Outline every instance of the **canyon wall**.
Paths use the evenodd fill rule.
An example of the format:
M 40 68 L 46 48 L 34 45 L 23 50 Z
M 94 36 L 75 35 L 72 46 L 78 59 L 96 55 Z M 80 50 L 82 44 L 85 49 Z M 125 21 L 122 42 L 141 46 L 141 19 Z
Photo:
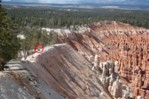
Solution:
M 59 31 L 63 33 L 57 33 L 57 43 L 66 43 L 64 44 L 58 44 L 50 46 L 46 46 L 42 53 L 35 53 L 27 57 L 27 60 L 23 60 L 22 62 L 13 62 L 7 63 L 7 67 L 8 67 L 5 71 L 0 73 L 0 80 L 2 80 L 0 88 L 0 97 L 5 99 L 10 97 L 14 99 L 13 95 L 15 95 L 17 99 L 23 98 L 40 99 L 104 99 L 149 99 L 149 30 L 143 28 L 135 27 L 131 26 L 131 25 L 113 21 L 104 21 L 89 25 L 89 27 L 84 28 L 83 32 L 79 32 L 75 31 L 71 33 L 66 33 L 63 31 Z
M 103 84 L 99 78 L 91 69 L 92 67 L 90 62 L 89 62 L 82 56 L 76 51 L 68 45 L 66 44 L 60 44 L 56 45 L 55 45 L 45 48 L 45 51 L 41 54 L 37 55 L 36 58 L 32 59 L 33 61 L 23 63 L 26 68 L 34 74 L 32 75 L 38 75 L 38 78 L 40 78 L 44 81 L 61 95 L 66 97 L 69 99 L 100 99 L 98 98 L 105 99 L 113 99 L 112 95 L 111 95 L 107 89 L 105 89 Z M 31 60 L 32 57 L 28 57 L 28 59 L 26 60 Z
M 69 45 L 67 44 L 56 44 L 58 45 L 54 45 L 45 47 L 45 51 L 43 53 L 39 54 L 36 53 L 28 57 L 26 62 L 23 63 L 26 68 L 34 75 L 36 75 L 38 79 L 39 78 L 44 81 L 51 87 L 61 95 L 69 99 L 118 99 L 122 99 L 133 98 L 133 96 L 130 91 L 128 85 L 123 83 L 121 78 L 117 73 L 115 69 L 117 67 L 116 64 L 111 61 L 100 62 L 100 67 L 98 67 L 98 57 L 97 55 L 94 61 L 94 63 L 95 67 L 93 67 L 91 62 L 86 59 L 82 56 Z
M 89 61 L 93 63 L 94 59 L 94 58 L 97 54 L 99 57 L 99 63 L 105 61 L 113 61 L 113 62 L 117 61 L 118 69 L 118 73 L 124 78 L 124 82 L 128 84 L 133 90 L 134 97 L 135 96 L 141 96 L 145 98 L 145 99 L 149 99 L 149 30 L 147 29 L 131 26 L 131 25 L 113 21 L 109 22 L 108 21 L 104 21 L 104 22 L 95 23 L 89 26 L 91 31 L 87 31 L 83 33 L 76 33 L 68 34 L 58 35 L 58 43 L 64 43 L 64 42 L 70 45 L 77 51 L 81 54 Z

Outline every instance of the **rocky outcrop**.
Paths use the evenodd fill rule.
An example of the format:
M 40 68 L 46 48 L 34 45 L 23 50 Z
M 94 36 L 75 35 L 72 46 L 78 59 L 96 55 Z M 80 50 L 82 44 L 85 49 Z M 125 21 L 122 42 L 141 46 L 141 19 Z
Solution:
M 2 72 L 0 72 L 0 99 L 65 99 L 64 97 L 59 94 L 55 91 L 43 81 L 39 78 L 38 79 L 37 75 L 33 75 L 28 71 L 24 68 L 23 69 L 23 64 L 17 61 L 10 61 L 7 65 L 9 68 L 6 70 Z
M 136 27 L 131 26 L 131 25 L 113 21 L 111 22 L 105 21 L 103 22 L 95 23 L 91 25 L 90 26 L 90 31 L 86 32 L 80 34 L 80 33 L 65 34 L 62 36 L 58 36 L 58 41 L 59 43 L 63 43 L 65 42 L 70 45 L 87 59 L 91 62 L 94 62 L 94 57 L 98 55 L 99 57 L 99 62 L 104 61 L 110 60 L 111 61 L 117 61 L 118 65 L 117 72 L 124 78 L 124 82 L 128 84 L 133 90 L 134 95 L 137 97 L 137 96 L 141 96 L 145 98 L 146 99 L 148 99 L 149 95 L 149 44 L 149 30 L 147 29 Z M 95 66 L 92 68 L 94 71 Z
M 68 98 L 69 99 L 100 99 L 98 98 L 105 99 L 113 99 L 112 95 L 111 95 L 107 89 L 105 89 L 103 84 L 97 75 L 91 70 L 92 66 L 90 62 L 89 62 L 82 56 L 76 51 L 68 45 L 66 44 L 61 44 L 59 45 L 55 45 L 48 47 L 45 48 L 45 52 L 44 52 L 41 54 L 36 56 L 36 58 L 31 62 L 25 62 L 24 65 L 28 70 L 33 72 L 33 74 L 37 74 L 39 78 L 40 78 L 44 81 L 55 90 L 60 94 Z M 29 57 L 28 60 L 31 60 Z
M 95 55 L 93 64 L 86 59 L 82 56 L 76 51 L 68 45 L 66 44 L 60 44 L 56 45 L 45 47 L 45 51 L 42 54 L 36 53 L 28 57 L 27 58 L 28 61 L 24 61 L 20 62 L 18 61 L 11 61 L 6 64 L 9 68 L 4 70 L 6 71 L 2 74 L 4 75 L 5 73 L 5 77 L 0 75 L 0 79 L 2 79 L 3 80 L 2 85 L 0 90 L 4 93 L 0 93 L 1 96 L 5 99 L 7 98 L 10 99 L 10 97 L 18 99 L 18 98 L 35 99 L 70 99 L 116 99 L 120 99 L 124 98 L 124 96 L 130 97 L 131 96 L 125 93 L 129 91 L 122 87 L 127 86 L 127 85 L 122 84 L 121 80 L 118 74 L 115 72 L 116 64 L 110 61 L 104 62 L 100 62 L 99 64 L 99 56 Z M 11 86 L 6 86 L 10 83 L 5 83 L 5 79 L 7 79 L 6 81 L 10 80 Z M 9 92 L 8 93 L 16 95 L 15 97 L 14 97 L 10 95 L 7 96 L 7 91 Z M 16 92 L 13 90 L 18 90 L 20 91 Z M 16 87 L 13 87 L 13 83 L 14 85 Z
M 131 99 L 133 98 L 132 91 L 129 90 L 129 86 L 128 86 L 122 82 L 122 78 L 115 72 L 115 70 L 117 67 L 117 65 L 110 61 L 106 61 L 108 62 L 100 62 L 100 66 L 99 64 L 98 66 L 102 72 L 101 73 L 101 77 L 100 77 L 105 89 L 108 90 L 115 99 L 128 99 L 132 98 Z
M 89 29 L 83 33 L 76 33 L 78 32 L 70 33 L 62 33 L 57 35 L 58 39 L 57 40 L 58 43 L 68 43 L 66 44 L 59 44 L 51 46 L 45 47 L 45 51 L 41 54 L 37 53 L 27 57 L 27 61 L 23 61 L 19 64 L 22 67 L 18 67 L 18 65 L 14 65 L 7 64 L 9 68 L 1 75 L 0 73 L 0 79 L 4 80 L 5 83 L 1 82 L 2 86 L 0 86 L 0 97 L 5 99 L 6 98 L 10 98 L 8 93 L 13 93 L 17 97 L 14 99 L 24 98 L 35 99 L 33 98 L 42 99 L 62 99 L 66 98 L 71 99 L 148 99 L 149 97 L 149 47 L 149 30 L 142 28 L 135 27 L 119 22 L 114 21 L 110 22 L 103 22 L 95 23 L 86 28 Z M 6 86 L 11 83 L 13 86 Z M 16 90 L 20 90 L 15 93 L 13 92 Z M 6 82 L 10 79 L 10 83 Z M 7 75 L 3 76 L 5 72 Z M 20 96 L 22 94 L 25 96 Z
M 0 99 L 36 99 L 29 93 L 27 93 L 29 92 L 25 90 L 11 78 L 9 74 L 8 76 L 6 73 L 0 73 Z
M 66 44 L 57 44 L 59 45 L 55 45 L 47 47 L 46 47 L 44 52 L 41 54 L 36 54 L 27 58 L 30 62 L 25 62 L 24 65 L 30 71 L 32 71 L 33 75 L 36 75 L 44 81 L 50 86 L 62 95 L 68 98 L 69 99 L 116 99 L 122 99 L 133 98 L 133 95 L 130 93 L 133 92 L 129 90 L 129 86 L 126 85 L 128 84 L 123 84 L 122 79 L 116 72 L 117 67 L 118 63 L 117 62 L 113 63 L 112 61 L 99 62 L 99 57 L 97 54 L 93 59 L 93 64 L 86 59 L 82 56 L 76 51 L 68 45 Z

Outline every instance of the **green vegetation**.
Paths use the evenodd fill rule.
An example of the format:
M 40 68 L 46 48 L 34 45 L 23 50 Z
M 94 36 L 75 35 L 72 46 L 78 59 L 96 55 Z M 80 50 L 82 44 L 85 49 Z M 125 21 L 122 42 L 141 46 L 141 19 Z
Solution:
M 52 34 L 48 35 L 45 31 L 41 31 L 40 28 L 34 27 L 32 28 L 26 28 L 22 31 L 22 35 L 23 33 L 25 35 L 25 39 L 22 40 L 21 45 L 21 50 L 25 52 L 23 53 L 28 53 L 28 51 L 32 50 L 36 44 L 42 44 L 44 46 L 51 45 L 49 44 L 54 44 L 55 43 L 56 35 Z
M 20 46 L 19 41 L 18 37 L 17 39 L 16 27 L 12 25 L 11 26 L 11 22 L 5 10 L 1 5 L 1 0 L 0 2 L 0 70 L 1 70 L 5 69 L 3 68 L 6 62 L 17 56 L 17 52 L 18 52 Z
M 30 27 L 34 26 L 38 26 L 54 28 L 65 27 L 65 26 L 69 27 L 70 25 L 74 25 L 91 24 L 89 23 L 105 20 L 111 20 L 120 21 L 126 23 L 132 24 L 133 25 L 142 27 L 149 28 L 149 11 L 147 10 L 127 10 L 101 9 L 74 9 L 56 8 L 41 8 L 23 7 L 15 8 L 9 7 L 8 12 L 14 22 L 15 23 L 22 27 L 28 26 Z
M 7 14 L 5 10 L 5 9 L 0 6 L 0 60 L 6 62 L 13 58 L 15 58 L 19 49 L 20 43 L 21 45 L 20 51 L 21 50 L 25 52 L 25 53 L 33 49 L 33 47 L 37 44 L 43 44 L 44 46 L 48 45 L 53 44 L 55 43 L 56 35 L 52 34 L 49 35 L 40 29 L 43 27 L 54 28 L 69 27 L 72 25 L 82 25 L 105 20 L 113 20 L 131 24 L 137 26 L 148 28 L 149 28 L 149 11 L 147 10 L 129 10 L 99 9 L 80 9 L 74 8 L 76 9 L 56 8 L 50 8 L 22 7 L 18 7 L 8 6 L 6 7 L 7 11 Z M 18 40 L 17 37 L 18 34 L 22 34 L 26 37 L 23 39 Z M 9 16 L 12 20 L 10 22 Z M 9 17 L 7 15 L 8 12 Z M 0 64 L 1 66 L 1 61 Z

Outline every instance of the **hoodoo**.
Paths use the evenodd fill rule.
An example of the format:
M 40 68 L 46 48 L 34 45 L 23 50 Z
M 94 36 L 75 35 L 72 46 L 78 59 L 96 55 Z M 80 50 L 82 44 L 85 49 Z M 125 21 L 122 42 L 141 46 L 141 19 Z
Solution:
M 90 32 L 81 33 L 68 34 L 64 36 L 60 36 L 58 39 L 58 42 L 61 43 L 65 42 L 70 45 L 81 54 L 90 62 L 94 62 L 94 58 L 90 58 L 93 57 L 100 56 L 100 58 L 99 62 L 107 61 L 111 61 L 115 62 L 117 66 L 116 70 L 119 75 L 123 78 L 124 78 L 124 82 L 128 84 L 133 90 L 133 95 L 137 97 L 137 96 L 141 96 L 147 99 L 149 98 L 149 70 L 149 30 L 147 29 L 131 26 L 131 25 L 113 21 L 102 21 L 104 22 L 95 23 L 89 26 L 90 28 Z

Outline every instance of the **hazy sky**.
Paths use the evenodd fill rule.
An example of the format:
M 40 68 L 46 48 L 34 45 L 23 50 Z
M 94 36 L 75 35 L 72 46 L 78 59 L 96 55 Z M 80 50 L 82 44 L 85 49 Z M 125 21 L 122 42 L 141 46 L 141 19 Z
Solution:
M 149 0 L 3 0 L 1 1 L 6 1 L 21 2 L 29 2 L 44 3 L 67 3 L 65 4 L 69 3 L 73 3 L 71 4 L 76 3 L 125 3 L 129 4 L 129 3 L 144 4 L 149 4 Z

